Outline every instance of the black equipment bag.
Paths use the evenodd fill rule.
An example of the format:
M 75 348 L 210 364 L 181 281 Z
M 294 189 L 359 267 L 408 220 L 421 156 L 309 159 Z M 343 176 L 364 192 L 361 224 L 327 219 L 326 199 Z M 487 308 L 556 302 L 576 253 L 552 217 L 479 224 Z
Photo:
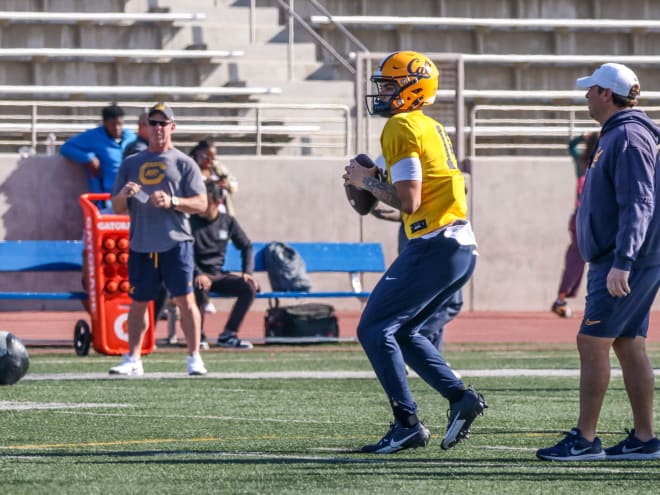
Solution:
M 297 305 L 268 307 L 265 319 L 265 334 L 267 343 L 304 342 L 313 342 L 336 341 L 339 333 L 337 318 L 334 313 L 334 307 L 326 304 L 306 303 Z
M 268 244 L 264 251 L 264 262 L 271 287 L 273 291 L 299 292 L 308 292 L 311 288 L 311 282 L 307 274 L 304 260 L 294 248 L 281 242 L 274 242 Z

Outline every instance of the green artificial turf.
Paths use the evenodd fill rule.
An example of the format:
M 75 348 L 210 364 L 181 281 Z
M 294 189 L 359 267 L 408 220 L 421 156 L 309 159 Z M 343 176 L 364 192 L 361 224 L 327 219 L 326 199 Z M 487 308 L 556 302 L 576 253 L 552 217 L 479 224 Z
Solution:
M 493 494 L 656 493 L 660 472 L 660 461 L 634 462 L 551 463 L 536 460 L 534 450 L 556 443 L 577 421 L 578 380 L 576 376 L 485 376 L 476 370 L 578 368 L 577 354 L 572 347 L 557 348 L 466 346 L 448 348 L 446 356 L 486 398 L 491 408 L 474 423 L 472 438 L 445 452 L 438 446 L 446 424 L 447 402 L 418 378 L 409 379 L 422 417 L 434 436 L 426 448 L 383 456 L 356 453 L 359 446 L 376 441 L 387 431 L 391 414 L 381 388 L 375 378 L 254 378 L 256 372 L 369 372 L 370 365 L 356 344 L 275 349 L 263 346 L 248 352 L 204 352 L 207 368 L 213 373 L 244 372 L 241 378 L 185 377 L 185 352 L 156 352 L 144 358 L 146 378 L 105 378 L 108 368 L 118 362 L 117 357 L 92 354 L 82 359 L 70 353 L 33 353 L 28 377 L 14 386 L 0 387 L 0 477 L 3 494 L 239 494 L 302 493 L 306 495 L 343 493 L 368 494 L 412 493 Z M 621 378 L 612 379 L 600 422 L 600 435 L 606 447 L 623 439 L 625 427 L 631 427 L 631 416 Z M 158 372 L 176 374 L 176 378 L 149 378 Z M 652 360 L 660 363 L 660 350 L 653 348 Z M 64 379 L 52 373 L 78 374 Z

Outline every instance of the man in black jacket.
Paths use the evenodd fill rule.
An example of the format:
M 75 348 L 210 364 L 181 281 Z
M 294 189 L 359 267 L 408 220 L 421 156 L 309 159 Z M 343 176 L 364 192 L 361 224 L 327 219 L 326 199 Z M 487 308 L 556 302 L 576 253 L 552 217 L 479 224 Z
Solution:
M 251 342 L 239 339 L 237 335 L 242 321 L 253 302 L 259 289 L 259 285 L 252 275 L 254 267 L 252 243 L 235 218 L 226 213 L 223 203 L 223 194 L 219 185 L 209 181 L 206 185 L 208 197 L 208 207 L 204 214 L 191 216 L 191 225 L 194 237 L 195 269 L 194 281 L 196 301 L 202 315 L 202 328 L 204 328 L 204 313 L 202 309 L 208 300 L 209 291 L 229 296 L 238 297 L 231 311 L 223 332 L 218 336 L 217 345 L 224 348 L 249 349 L 253 347 Z M 242 272 L 239 276 L 223 270 L 227 244 L 230 239 L 241 252 L 242 264 Z

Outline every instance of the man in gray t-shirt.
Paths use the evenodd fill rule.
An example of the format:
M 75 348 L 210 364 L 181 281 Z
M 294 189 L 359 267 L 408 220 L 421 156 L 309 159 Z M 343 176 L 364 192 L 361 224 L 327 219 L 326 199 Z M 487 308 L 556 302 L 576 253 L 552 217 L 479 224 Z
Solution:
M 165 192 L 165 196 L 181 199 L 206 193 L 204 181 L 198 166 L 190 157 L 175 148 L 171 148 L 162 152 L 154 152 L 147 150 L 127 158 L 121 164 L 113 191 L 113 195 L 118 194 L 125 184 L 132 182 L 141 186 L 139 190 L 148 195 Z M 166 208 L 155 205 L 150 201 L 140 202 L 138 197 L 129 197 L 128 210 L 130 217 L 130 250 L 143 253 L 168 251 L 180 242 L 193 240 L 190 228 L 188 215 L 176 209 L 182 206 Z
M 149 148 L 124 160 L 120 166 L 112 193 L 112 209 L 119 214 L 129 214 L 130 218 L 128 270 L 132 302 L 128 314 L 129 353 L 124 356 L 122 362 L 110 370 L 110 374 L 129 375 L 142 375 L 143 371 L 140 355 L 144 336 L 148 327 L 148 303 L 156 298 L 163 283 L 180 311 L 182 329 L 185 335 L 188 349 L 187 367 L 189 375 L 204 375 L 206 370 L 199 354 L 201 326 L 201 317 L 195 302 L 192 282 L 194 273 L 193 242 L 188 215 L 205 212 L 207 205 L 207 195 L 202 175 L 196 162 L 172 146 L 171 136 L 176 126 L 171 108 L 162 102 L 149 109 Z

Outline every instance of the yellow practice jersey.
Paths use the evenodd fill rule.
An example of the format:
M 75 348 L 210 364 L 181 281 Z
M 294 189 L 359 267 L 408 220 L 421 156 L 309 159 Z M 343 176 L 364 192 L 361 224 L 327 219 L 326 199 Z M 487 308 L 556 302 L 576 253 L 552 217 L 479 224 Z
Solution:
M 402 213 L 406 234 L 410 239 L 422 236 L 456 220 L 467 218 L 467 205 L 464 180 L 463 176 L 457 165 L 451 143 L 442 125 L 419 110 L 410 112 L 401 113 L 390 117 L 381 134 L 381 144 L 383 156 L 386 161 L 388 180 L 391 181 L 390 167 L 405 158 L 417 158 L 421 161 L 422 176 L 421 205 L 415 213 L 409 215 Z

